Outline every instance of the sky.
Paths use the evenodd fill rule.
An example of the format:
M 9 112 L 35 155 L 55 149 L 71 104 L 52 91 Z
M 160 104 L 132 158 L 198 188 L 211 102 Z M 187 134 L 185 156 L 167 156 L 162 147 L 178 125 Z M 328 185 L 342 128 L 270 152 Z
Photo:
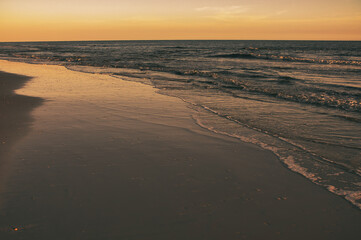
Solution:
M 144 40 L 189 39 L 230 39 L 251 40 L 255 39 L 266 40 L 361 40 L 361 0 L 217 0 L 91 0 L 0 0 L 0 41 L 62 41 L 85 40 Z

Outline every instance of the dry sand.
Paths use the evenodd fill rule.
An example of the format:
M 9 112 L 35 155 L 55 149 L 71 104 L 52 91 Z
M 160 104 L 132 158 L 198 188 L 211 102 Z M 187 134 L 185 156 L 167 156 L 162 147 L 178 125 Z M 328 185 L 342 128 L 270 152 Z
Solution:
M 0 61 L 0 70 L 11 73 L 1 73 L 0 82 L 0 136 L 6 143 L 1 145 L 0 158 L 1 187 L 0 192 L 0 239 L 69 240 L 74 239 L 137 239 L 141 240 L 152 239 L 161 240 L 192 239 L 355 239 L 361 235 L 361 211 L 342 199 L 313 184 L 306 179 L 286 169 L 272 153 L 232 138 L 212 133 L 196 125 L 191 116 L 193 112 L 179 99 L 158 94 L 153 87 L 124 81 L 103 75 L 73 72 L 59 66 L 34 65 Z M 18 87 L 17 94 L 9 93 Z

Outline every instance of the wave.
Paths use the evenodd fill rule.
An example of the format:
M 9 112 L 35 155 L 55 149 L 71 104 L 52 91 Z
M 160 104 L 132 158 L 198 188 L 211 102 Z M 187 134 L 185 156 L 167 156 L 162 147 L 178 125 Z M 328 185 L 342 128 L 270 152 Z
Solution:
M 295 81 L 300 81 L 300 79 L 295 78 L 287 76 L 279 76 L 277 82 L 280 84 L 284 84 L 289 85 L 294 84 Z
M 324 107 L 335 108 L 348 111 L 357 112 L 361 112 L 361 100 L 359 99 L 334 95 L 330 95 L 323 92 L 316 93 L 314 92 L 303 92 L 299 93 L 295 92 L 280 92 L 276 90 L 272 89 L 254 89 L 248 91 L 260 93 L 270 96 L 285 100 L 291 101 L 304 104 L 310 104 Z
M 354 117 L 352 116 L 333 114 L 332 116 L 336 117 L 349 121 L 359 123 L 361 123 L 361 118 Z
M 248 59 L 254 59 L 259 58 L 256 55 L 252 54 L 247 54 L 236 53 L 232 54 L 227 54 L 213 55 L 209 57 L 222 58 L 231 58 Z
M 361 66 L 361 61 L 359 60 L 353 60 L 331 59 L 326 59 L 314 58 L 316 59 L 309 58 L 305 58 L 289 56 L 285 55 L 286 56 L 280 55 L 273 55 L 250 53 L 234 53 L 230 54 L 226 54 L 212 55 L 208 57 L 219 58 L 244 59 L 252 59 L 273 60 L 285 61 L 296 62 L 306 63 L 327 64 L 352 65 Z
M 277 136 L 270 135 L 269 132 L 249 126 L 246 124 L 239 121 L 228 115 L 223 114 L 206 106 L 195 104 L 200 108 L 224 119 L 226 119 L 254 132 L 255 133 L 249 135 L 233 133 L 229 130 L 220 130 L 214 122 L 210 125 L 202 121 L 207 119 L 193 115 L 192 117 L 198 125 L 213 132 L 240 139 L 241 141 L 251 143 L 259 146 L 264 149 L 272 151 L 281 161 L 286 167 L 293 171 L 302 175 L 314 183 L 323 187 L 331 192 L 344 198 L 360 209 L 361 209 L 361 205 L 360 201 L 361 197 L 361 191 L 357 184 L 359 181 L 361 173 L 357 170 L 354 170 L 343 164 L 326 159 L 311 152 L 306 148 L 287 139 Z M 345 188 L 343 183 L 345 178 L 350 179 L 356 184 L 353 188 Z M 319 164 L 328 169 L 327 174 L 326 174 L 319 168 Z M 269 139 L 264 136 L 268 136 L 274 139 L 275 141 Z
M 354 112 L 361 112 L 361 97 L 357 94 L 333 91 L 329 89 L 325 89 L 298 85 L 293 86 L 296 81 L 301 81 L 298 79 L 286 76 L 279 76 L 276 81 L 277 81 L 279 85 L 263 84 L 257 84 L 247 81 L 242 81 L 235 79 L 228 78 L 218 79 L 226 85 L 220 85 L 220 88 L 235 89 L 249 92 L 250 93 L 261 94 L 267 96 L 289 101 L 305 104 L 310 104 L 324 107 L 341 109 L 342 110 Z M 282 85 L 288 85 L 283 88 Z

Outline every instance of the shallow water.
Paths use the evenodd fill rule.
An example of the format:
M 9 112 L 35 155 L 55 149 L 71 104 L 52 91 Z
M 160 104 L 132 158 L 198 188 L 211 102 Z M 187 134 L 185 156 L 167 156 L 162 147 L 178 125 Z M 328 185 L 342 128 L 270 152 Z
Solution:
M 200 125 L 211 130 L 234 136 L 246 141 L 255 143 L 274 152 L 291 169 L 302 174 L 311 180 L 346 198 L 360 207 L 361 190 L 361 42 L 268 41 L 112 41 L 102 42 L 0 43 L 0 57 L 4 59 L 24 61 L 28 62 L 64 65 L 71 70 L 109 74 L 124 79 L 152 84 L 166 94 L 179 97 L 190 104 L 197 112 L 194 117 Z

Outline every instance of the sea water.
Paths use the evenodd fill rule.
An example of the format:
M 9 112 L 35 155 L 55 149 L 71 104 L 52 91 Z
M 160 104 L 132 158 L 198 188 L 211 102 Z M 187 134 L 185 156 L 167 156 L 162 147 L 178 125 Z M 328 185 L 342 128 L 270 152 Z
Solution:
M 361 209 L 361 42 L 323 41 L 93 41 L 88 42 L 42 42 L 20 43 L 0 43 L 0 58 L 15 61 L 64 65 L 71 70 L 84 72 L 108 74 L 122 79 L 154 85 L 162 93 L 181 98 L 195 110 L 194 119 L 199 125 L 212 131 L 232 136 L 247 142 L 251 142 L 274 152 L 286 167 L 301 174 L 310 180 L 345 198 Z

